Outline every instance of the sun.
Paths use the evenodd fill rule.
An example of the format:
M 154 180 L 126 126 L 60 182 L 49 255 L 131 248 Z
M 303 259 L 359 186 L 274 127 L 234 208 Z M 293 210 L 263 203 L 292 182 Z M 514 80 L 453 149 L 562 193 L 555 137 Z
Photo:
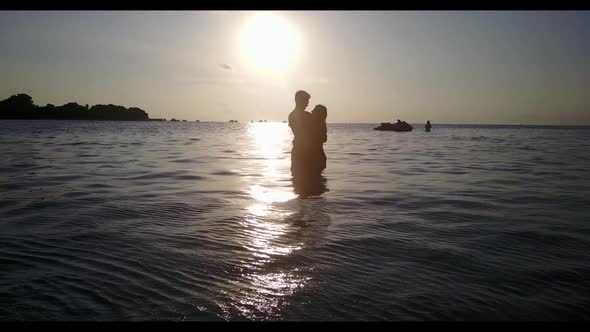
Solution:
M 241 34 L 241 51 L 258 69 L 280 72 L 285 70 L 289 63 L 291 63 L 294 57 L 298 42 L 296 33 L 292 26 L 279 16 L 269 13 L 257 13 L 249 19 Z

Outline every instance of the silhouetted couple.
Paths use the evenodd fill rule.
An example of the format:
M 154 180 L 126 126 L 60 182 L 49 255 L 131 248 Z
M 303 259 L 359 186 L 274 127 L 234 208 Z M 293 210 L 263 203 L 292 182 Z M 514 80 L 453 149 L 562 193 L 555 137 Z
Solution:
M 317 105 L 311 113 L 305 111 L 311 98 L 310 94 L 304 91 L 298 91 L 295 95 L 295 108 L 289 115 L 288 122 L 294 135 L 292 151 L 291 152 L 291 172 L 294 178 L 314 178 L 321 177 L 321 173 L 326 167 L 326 156 L 322 146 L 327 140 L 327 129 L 326 125 L 327 111 L 326 107 L 322 105 Z

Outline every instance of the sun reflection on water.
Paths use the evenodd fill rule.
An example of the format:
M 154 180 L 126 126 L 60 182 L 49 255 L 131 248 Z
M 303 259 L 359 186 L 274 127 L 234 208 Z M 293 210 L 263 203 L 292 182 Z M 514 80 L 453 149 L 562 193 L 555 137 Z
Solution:
M 283 123 L 252 123 L 247 129 L 251 144 L 252 159 L 257 172 L 261 176 L 245 178 L 246 186 L 251 202 L 245 209 L 246 213 L 241 222 L 244 239 L 242 246 L 249 254 L 239 263 L 240 281 L 235 292 L 229 294 L 232 309 L 237 310 L 241 316 L 251 319 L 267 319 L 279 317 L 281 308 L 289 302 L 284 297 L 304 287 L 310 279 L 302 269 L 289 262 L 288 257 L 306 246 L 298 234 L 298 227 L 289 222 L 287 218 L 297 212 L 292 202 L 297 198 L 290 181 L 290 143 L 291 137 L 289 127 Z

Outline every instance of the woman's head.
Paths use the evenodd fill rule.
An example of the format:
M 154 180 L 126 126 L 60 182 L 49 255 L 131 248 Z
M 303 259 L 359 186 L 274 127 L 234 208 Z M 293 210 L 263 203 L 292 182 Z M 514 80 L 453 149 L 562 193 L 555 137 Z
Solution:
M 316 105 L 312 112 L 314 114 L 322 119 L 326 119 L 327 117 L 327 109 L 325 106 L 321 105 Z

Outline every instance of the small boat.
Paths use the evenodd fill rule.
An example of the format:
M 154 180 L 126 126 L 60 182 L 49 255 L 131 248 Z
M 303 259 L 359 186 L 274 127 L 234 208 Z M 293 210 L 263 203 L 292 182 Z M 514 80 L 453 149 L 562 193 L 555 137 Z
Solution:
M 412 131 L 413 127 L 409 124 L 404 121 L 396 123 L 392 123 L 394 124 L 388 122 L 386 123 L 381 123 L 379 127 L 374 128 L 374 130 L 385 131 L 394 131 L 405 132 Z

